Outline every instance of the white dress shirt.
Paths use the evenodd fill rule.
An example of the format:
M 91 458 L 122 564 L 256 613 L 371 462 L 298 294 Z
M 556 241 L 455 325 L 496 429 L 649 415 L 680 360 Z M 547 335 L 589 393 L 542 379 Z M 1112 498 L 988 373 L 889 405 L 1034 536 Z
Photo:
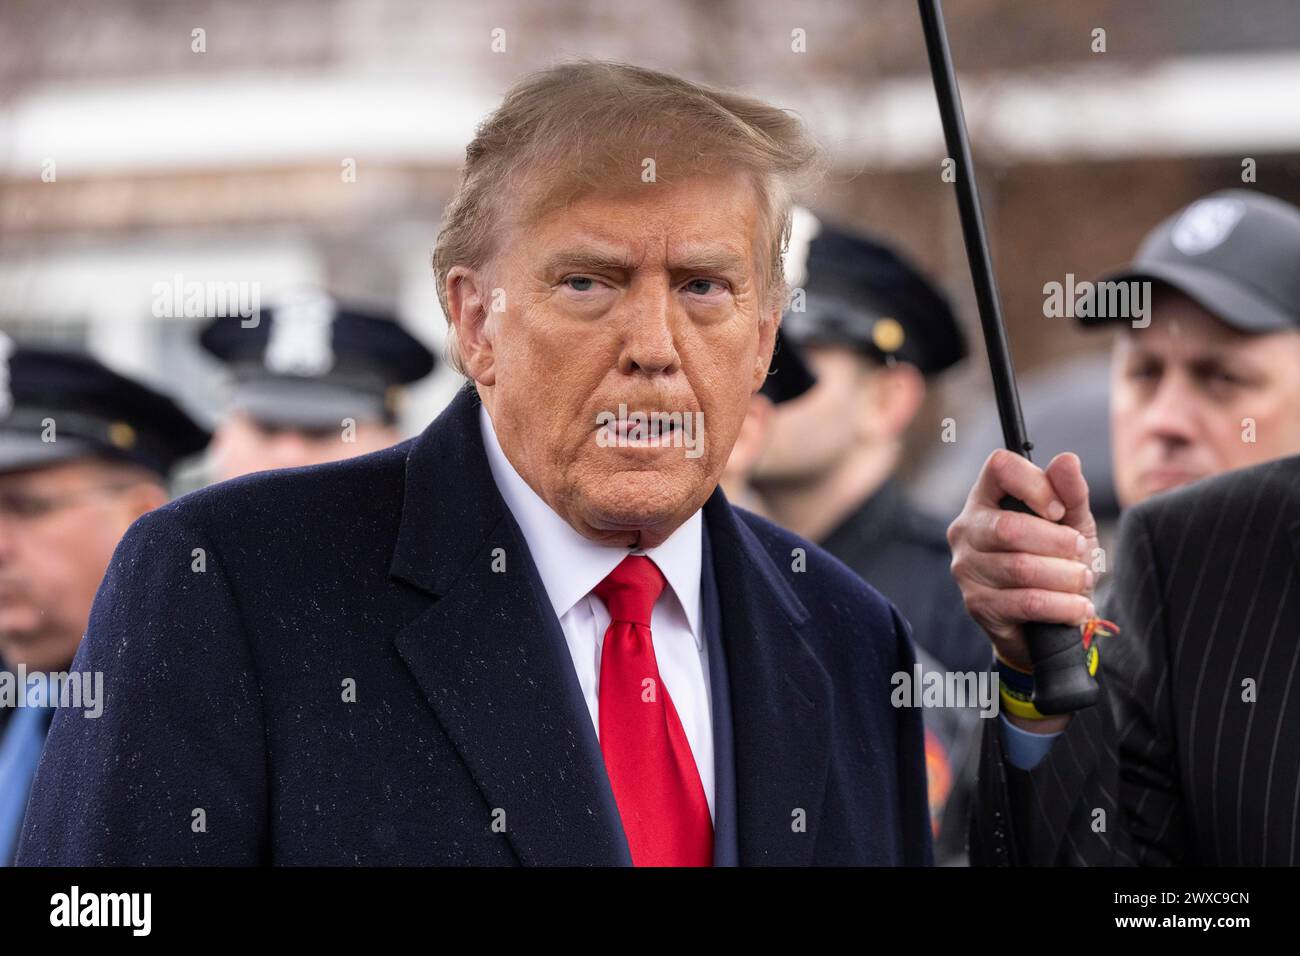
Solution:
M 493 480 L 521 530 L 562 629 L 593 724 L 599 736 L 599 683 L 601 650 L 610 615 L 602 602 L 590 592 L 629 554 L 644 553 L 652 559 L 668 583 L 653 608 L 651 626 L 654 650 L 662 684 L 667 690 L 685 731 L 712 815 L 714 807 L 714 759 L 707 656 L 702 629 L 701 581 L 702 567 L 702 514 L 698 510 L 660 545 L 642 552 L 599 544 L 582 536 L 548 506 L 519 474 L 501 450 L 489 413 L 481 406 L 479 420 Z

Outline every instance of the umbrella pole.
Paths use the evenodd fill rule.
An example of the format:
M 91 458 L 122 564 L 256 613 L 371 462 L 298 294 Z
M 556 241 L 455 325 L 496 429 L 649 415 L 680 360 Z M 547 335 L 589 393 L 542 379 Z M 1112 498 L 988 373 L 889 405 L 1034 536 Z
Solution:
M 996 402 L 1006 448 L 1031 460 L 1032 445 L 1026 433 L 994 272 L 992 267 L 960 96 L 948 43 L 940 0 L 917 0 L 947 148 L 956 166 L 956 188 L 959 216 L 993 382 Z M 1089 671 L 1087 655 L 1078 627 L 1030 622 L 1023 626 L 1034 670 L 1034 706 L 1043 714 L 1069 713 L 1094 704 L 1099 687 Z M 1004 509 L 1033 513 L 1024 503 L 1007 495 L 1000 503 Z

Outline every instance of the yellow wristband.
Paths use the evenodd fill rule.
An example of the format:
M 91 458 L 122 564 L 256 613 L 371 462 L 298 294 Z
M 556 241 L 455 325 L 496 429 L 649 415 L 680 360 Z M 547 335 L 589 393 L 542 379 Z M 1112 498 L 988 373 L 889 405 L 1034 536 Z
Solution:
M 1007 712 L 1022 719 L 1037 720 L 1047 719 L 1049 715 L 1045 715 L 1038 711 L 1030 698 L 1013 691 L 1004 684 L 1000 684 L 1000 698 L 1002 705 Z

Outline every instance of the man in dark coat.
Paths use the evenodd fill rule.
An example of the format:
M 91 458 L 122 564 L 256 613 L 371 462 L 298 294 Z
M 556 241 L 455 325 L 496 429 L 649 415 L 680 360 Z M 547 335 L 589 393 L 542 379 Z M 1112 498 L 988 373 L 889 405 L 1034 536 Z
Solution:
M 915 641 L 944 667 L 962 671 L 984 670 L 988 661 L 988 642 L 966 613 L 949 569 L 951 557 L 944 531 L 952 515 L 938 517 L 918 509 L 895 473 L 902 455 L 903 443 L 933 380 L 962 360 L 967 352 L 965 336 L 945 296 L 922 272 L 889 245 L 798 208 L 786 273 L 796 292 L 782 324 L 783 335 L 802 352 L 818 379 L 814 388 L 774 410 L 767 445 L 750 477 L 766 516 L 825 547 L 888 597 L 911 624 Z
M 817 384 L 771 411 L 764 448 L 749 479 L 763 514 L 816 542 L 877 588 L 898 607 L 925 657 L 924 671 L 981 672 L 989 667 L 988 641 L 966 612 L 949 568 L 951 556 L 945 534 L 947 521 L 919 509 L 896 474 L 904 443 L 931 382 L 966 356 L 966 340 L 945 295 L 918 269 L 887 244 L 797 208 L 786 278 L 797 290 L 781 326 L 787 343 L 803 352 L 817 374 Z M 937 863 L 949 865 L 964 863 L 982 719 L 970 707 L 926 708 L 927 755 Z
M 473 379 L 419 438 L 351 461 L 244 477 L 188 496 L 137 523 L 119 548 L 97 600 L 77 665 L 104 671 L 108 703 L 100 721 L 56 717 L 25 829 L 20 864 L 921 864 L 931 862 L 920 713 L 890 705 L 891 676 L 914 664 L 906 627 L 886 600 L 825 552 L 766 521 L 733 509 L 716 487 L 751 397 L 765 379 L 782 310 L 781 245 L 788 226 L 787 177 L 804 172 L 817 153 L 797 120 L 767 104 L 634 67 L 584 61 L 525 78 L 478 130 L 433 257 L 455 365 Z

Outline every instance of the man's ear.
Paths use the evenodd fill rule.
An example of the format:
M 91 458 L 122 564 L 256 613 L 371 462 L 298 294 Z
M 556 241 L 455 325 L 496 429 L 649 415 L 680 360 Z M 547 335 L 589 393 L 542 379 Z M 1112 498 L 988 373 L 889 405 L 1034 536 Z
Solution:
M 768 321 L 759 323 L 759 346 L 757 355 L 751 392 L 756 394 L 764 383 L 771 365 L 774 349 L 776 336 L 782 317 L 782 311 L 779 307 L 775 307 Z
M 118 499 L 122 512 L 122 526 L 123 532 L 137 519 L 147 513 L 166 504 L 169 499 L 166 491 L 161 484 L 151 481 L 141 481 L 130 485 L 122 490 Z
M 451 314 L 448 318 L 455 333 L 455 343 L 467 374 L 480 385 L 491 386 L 495 384 L 495 368 L 492 336 L 494 332 L 493 324 L 488 320 L 496 298 L 489 287 L 485 273 L 462 266 L 457 266 L 448 271 L 446 291 Z

